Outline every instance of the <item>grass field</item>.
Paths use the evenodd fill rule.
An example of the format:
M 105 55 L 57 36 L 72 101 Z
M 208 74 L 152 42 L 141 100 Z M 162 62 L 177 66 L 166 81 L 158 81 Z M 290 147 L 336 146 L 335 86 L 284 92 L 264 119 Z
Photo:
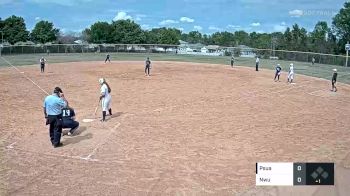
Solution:
M 330 80 L 332 73 L 332 69 L 337 68 L 338 70 L 338 81 L 344 83 L 350 84 L 350 67 L 345 67 L 332 65 L 316 64 L 313 67 L 310 63 L 275 60 L 262 59 L 260 68 L 265 69 L 274 69 L 277 63 L 281 64 L 282 68 L 284 72 L 288 71 L 290 63 L 294 63 L 296 75 L 301 74 Z M 193 62 L 215 64 L 224 64 L 229 65 L 230 61 L 230 57 L 195 56 L 191 55 L 154 54 L 132 53 L 112 53 L 111 56 L 112 61 L 144 61 L 146 56 L 150 57 L 152 61 L 170 61 Z M 81 54 L 76 53 L 74 54 L 52 54 L 49 56 L 45 56 L 49 63 L 75 62 L 90 61 L 103 61 L 106 55 L 102 53 L 89 53 Z M 5 58 L 16 66 L 37 64 L 41 54 L 30 54 L 26 55 L 2 56 Z M 255 59 L 251 58 L 236 58 L 235 64 L 240 66 L 255 67 Z M 0 66 L 8 66 L 6 62 L 0 59 Z

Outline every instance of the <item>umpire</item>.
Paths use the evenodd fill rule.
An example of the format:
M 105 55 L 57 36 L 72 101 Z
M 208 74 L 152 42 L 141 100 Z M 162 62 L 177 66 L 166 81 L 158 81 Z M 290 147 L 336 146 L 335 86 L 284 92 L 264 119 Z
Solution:
M 46 125 L 50 125 L 49 128 L 49 134 L 51 142 L 54 148 L 60 147 L 63 145 L 60 141 L 61 137 L 63 123 L 62 116 L 62 109 L 66 107 L 67 107 L 67 101 L 64 96 L 63 92 L 60 87 L 56 87 L 54 90 L 53 94 L 46 97 L 44 103 L 44 112 L 46 120 Z

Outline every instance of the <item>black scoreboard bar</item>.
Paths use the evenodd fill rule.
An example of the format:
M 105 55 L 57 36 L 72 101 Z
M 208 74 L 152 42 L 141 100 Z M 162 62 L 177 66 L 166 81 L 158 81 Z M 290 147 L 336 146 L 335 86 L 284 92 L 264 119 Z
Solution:
M 312 185 L 334 185 L 334 163 L 306 163 L 302 162 L 298 163 L 286 162 L 258 162 L 255 167 L 256 173 L 256 186 L 289 186 Z

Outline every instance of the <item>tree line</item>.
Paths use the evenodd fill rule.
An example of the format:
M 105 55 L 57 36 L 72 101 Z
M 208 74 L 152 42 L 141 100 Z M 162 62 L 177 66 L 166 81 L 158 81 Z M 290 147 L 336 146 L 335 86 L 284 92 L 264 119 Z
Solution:
M 296 24 L 288 28 L 283 32 L 263 33 L 239 31 L 231 32 L 226 31 L 209 34 L 203 34 L 197 31 L 192 31 L 188 33 L 183 32 L 175 28 L 154 28 L 150 30 L 143 30 L 140 25 L 131 20 L 124 20 L 112 21 L 111 23 L 105 22 L 96 22 L 82 32 L 81 36 L 65 35 L 60 33 L 59 29 L 55 28 L 52 22 L 46 21 L 38 21 L 31 33 L 26 29 L 26 25 L 24 19 L 18 16 L 11 16 L 3 20 L 0 17 L 0 31 L 2 31 L 4 36 L 4 40 L 12 44 L 23 41 L 32 41 L 36 43 L 45 43 L 49 42 L 62 43 L 72 42 L 76 39 L 82 39 L 90 43 L 102 44 L 103 43 L 126 44 L 165 44 L 178 45 L 180 40 L 192 43 L 200 43 L 206 45 L 217 45 L 231 47 L 241 45 L 246 45 L 255 48 L 273 48 L 279 50 L 285 50 L 304 51 L 321 53 L 344 54 L 345 50 L 344 46 L 350 39 L 350 2 L 345 2 L 343 8 L 334 16 L 331 26 L 324 21 L 319 21 L 315 26 L 313 31 L 309 32 L 304 28 Z

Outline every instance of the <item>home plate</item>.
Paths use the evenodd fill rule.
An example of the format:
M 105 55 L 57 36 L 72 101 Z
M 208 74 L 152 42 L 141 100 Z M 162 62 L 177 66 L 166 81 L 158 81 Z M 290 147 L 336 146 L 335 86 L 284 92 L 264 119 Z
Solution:
M 96 119 L 83 119 L 82 121 L 86 123 L 91 122 L 92 122 Z

